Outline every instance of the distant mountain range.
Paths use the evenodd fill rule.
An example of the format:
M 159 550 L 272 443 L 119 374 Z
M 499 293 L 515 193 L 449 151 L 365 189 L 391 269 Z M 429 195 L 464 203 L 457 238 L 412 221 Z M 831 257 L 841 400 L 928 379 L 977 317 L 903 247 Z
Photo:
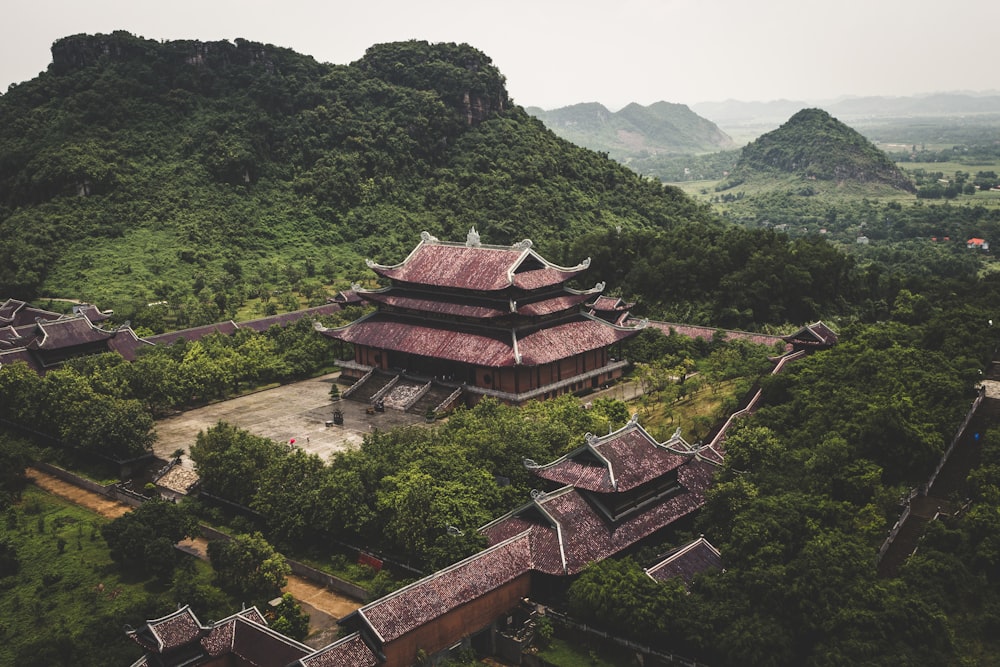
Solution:
M 634 158 L 658 154 L 687 154 L 719 151 L 734 148 L 734 141 L 714 123 L 692 111 L 687 105 L 662 101 L 646 106 L 633 103 L 614 113 L 599 103 L 583 103 L 548 111 L 533 106 L 525 110 L 540 120 L 557 135 L 575 144 L 606 153 L 614 159 L 624 162 Z
M 766 102 L 747 102 L 734 100 L 698 103 L 691 106 L 694 112 L 724 127 L 744 125 L 781 123 L 803 108 L 818 107 L 841 119 L 910 117 L 908 116 L 950 116 L 974 114 L 1000 114 L 1000 93 L 993 92 L 975 93 L 957 92 L 953 93 L 940 93 L 903 97 L 874 96 L 841 98 L 836 100 L 816 102 L 784 99 Z

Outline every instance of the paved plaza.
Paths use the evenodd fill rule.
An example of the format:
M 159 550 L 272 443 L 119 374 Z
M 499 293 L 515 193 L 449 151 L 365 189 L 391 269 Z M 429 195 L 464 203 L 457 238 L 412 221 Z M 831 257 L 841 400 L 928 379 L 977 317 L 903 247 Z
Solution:
M 325 461 L 334 452 L 358 446 L 365 435 L 374 429 L 385 430 L 404 425 L 424 423 L 424 418 L 387 407 L 384 413 L 366 414 L 366 404 L 349 400 L 342 400 L 332 403 L 329 396 L 331 386 L 338 374 L 334 373 L 258 392 L 191 410 L 156 422 L 157 441 L 153 449 L 158 458 L 167 459 L 178 449 L 188 451 L 195 442 L 197 434 L 223 421 L 277 442 L 288 443 L 294 439 L 294 446 L 318 455 Z M 336 408 L 343 412 L 344 424 L 327 426 Z M 182 463 L 191 467 L 191 461 L 185 457 Z

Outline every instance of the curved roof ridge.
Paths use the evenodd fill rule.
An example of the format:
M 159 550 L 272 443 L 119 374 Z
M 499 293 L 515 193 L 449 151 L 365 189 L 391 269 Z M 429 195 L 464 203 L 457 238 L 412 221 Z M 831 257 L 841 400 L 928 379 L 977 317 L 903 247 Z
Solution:
M 649 324 L 649 320 L 645 318 L 638 320 L 635 326 L 628 326 L 612 323 L 593 314 L 581 311 L 580 315 L 597 322 L 599 322 L 620 331 L 635 331 L 645 329 Z
M 567 286 L 563 288 L 568 292 L 572 294 L 580 295 L 601 294 L 607 285 L 604 281 L 600 281 L 593 287 L 589 289 L 579 290 Z
M 313 326 L 314 330 L 320 333 L 331 332 L 337 332 L 346 330 L 356 324 L 371 318 L 379 314 L 378 311 L 373 311 L 345 325 L 338 327 L 327 327 L 317 320 L 313 321 Z

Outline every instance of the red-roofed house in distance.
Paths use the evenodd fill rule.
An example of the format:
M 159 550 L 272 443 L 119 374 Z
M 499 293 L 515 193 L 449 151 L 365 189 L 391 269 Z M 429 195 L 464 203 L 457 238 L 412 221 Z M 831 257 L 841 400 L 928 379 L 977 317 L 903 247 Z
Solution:
M 353 345 L 354 359 L 339 362 L 343 377 L 360 381 L 343 395 L 368 400 L 384 396 L 390 404 L 388 381 L 397 384 L 391 391 L 406 389 L 407 398 L 394 407 L 409 409 L 435 386 L 441 399 L 472 405 L 486 395 L 513 404 L 596 388 L 620 377 L 628 363 L 622 359 L 621 344 L 638 333 L 646 322 L 626 327 L 627 311 L 617 312 L 613 323 L 584 307 L 597 303 L 604 284 L 588 290 L 574 290 L 565 284 L 588 268 L 589 259 L 574 267 L 558 267 L 535 252 L 529 239 L 510 246 L 482 245 L 474 228 L 465 243 L 442 242 L 424 231 L 416 248 L 398 265 L 382 265 L 368 260 L 368 267 L 391 284 L 383 289 L 366 290 L 355 286 L 356 295 L 376 306 L 376 311 L 340 329 L 317 328 L 328 337 Z M 621 309 L 624 304 L 616 301 L 610 307 Z

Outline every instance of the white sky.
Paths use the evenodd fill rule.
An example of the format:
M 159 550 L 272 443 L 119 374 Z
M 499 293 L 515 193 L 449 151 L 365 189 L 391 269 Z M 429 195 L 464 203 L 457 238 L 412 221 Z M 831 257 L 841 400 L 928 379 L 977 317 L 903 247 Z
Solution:
M 968 0 L 955 4 L 933 0 L 544 0 L 83 0 L 6 0 L 0 12 L 0 92 L 13 83 L 30 80 L 50 64 L 50 44 L 61 37 L 81 33 L 107 33 L 121 29 L 150 39 L 246 39 L 290 48 L 324 62 L 345 64 L 359 59 L 372 44 L 412 39 L 434 42 L 465 42 L 485 53 L 507 78 L 507 89 L 517 104 L 551 109 L 581 102 L 600 102 L 614 110 L 632 101 L 647 104 L 662 100 L 688 104 L 729 99 L 768 101 L 781 98 L 808 101 L 827 100 L 846 95 L 907 95 L 940 91 L 997 89 L 999 3 L 995 0 Z

